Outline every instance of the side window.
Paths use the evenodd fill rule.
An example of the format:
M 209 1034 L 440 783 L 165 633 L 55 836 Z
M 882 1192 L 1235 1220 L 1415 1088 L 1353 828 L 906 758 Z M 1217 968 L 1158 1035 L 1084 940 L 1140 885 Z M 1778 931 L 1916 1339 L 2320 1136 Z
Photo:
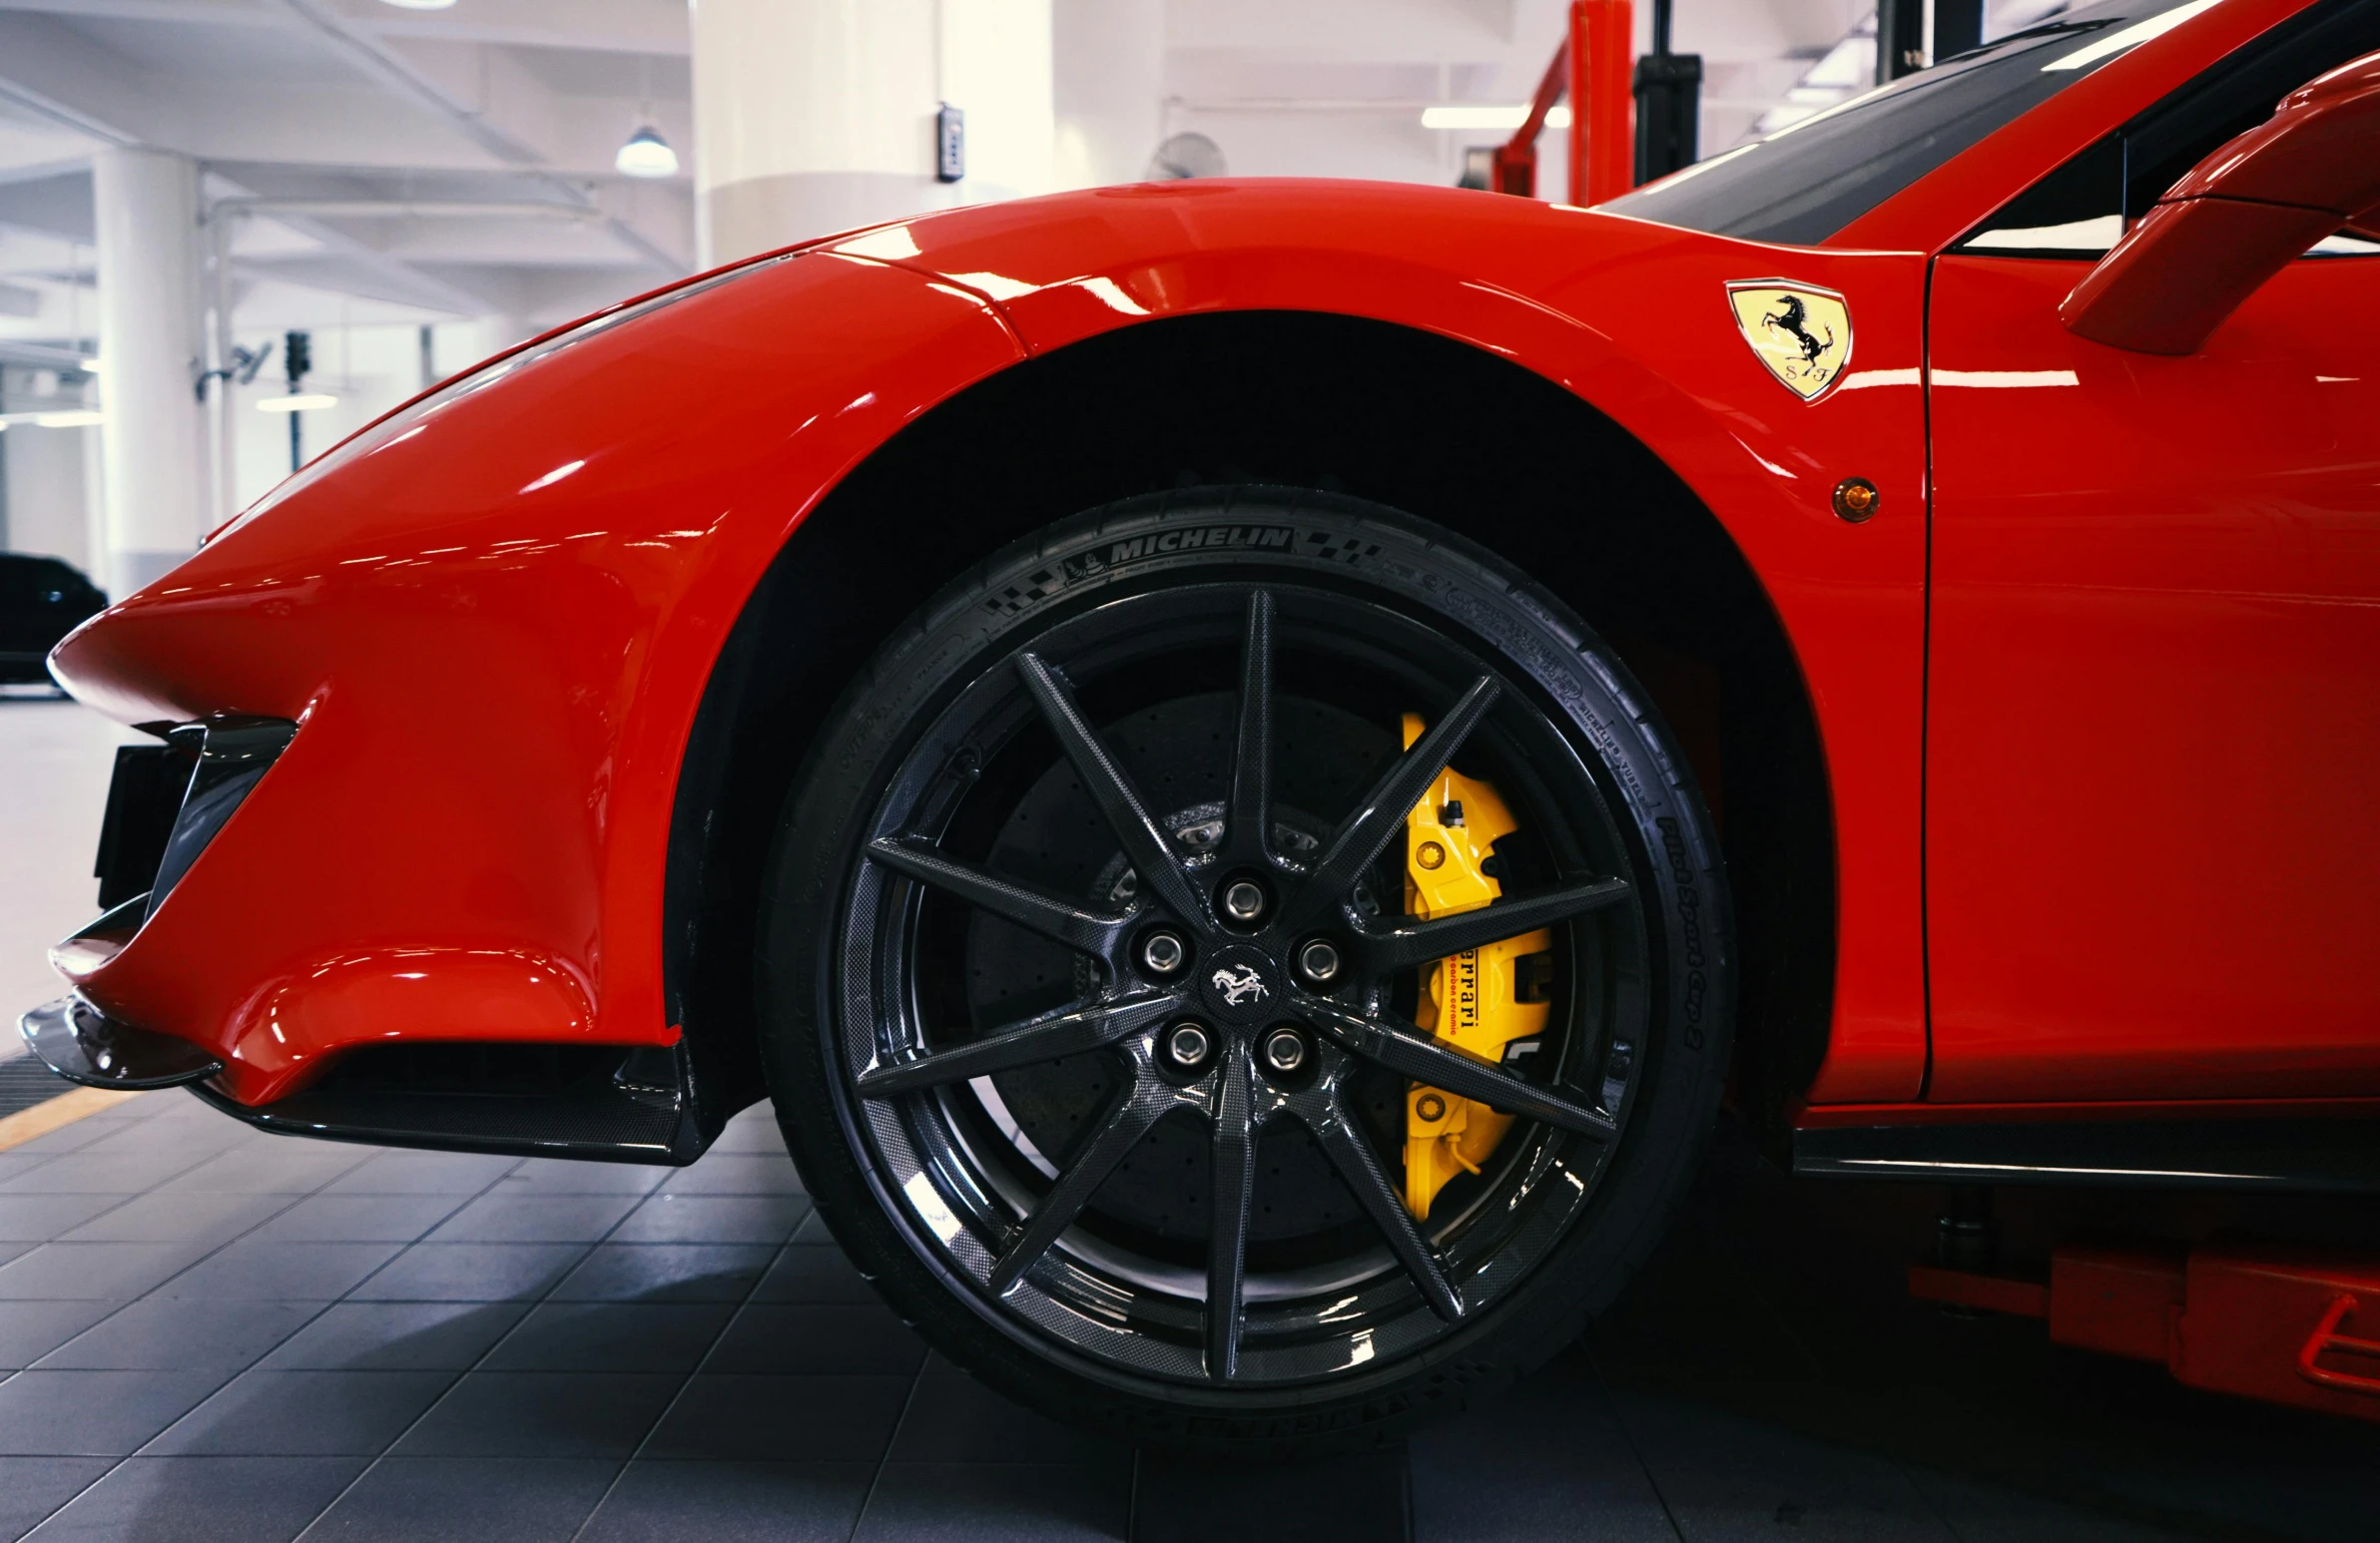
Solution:
M 0 555 L 0 604 L 15 609 L 30 606 L 37 601 L 39 593 L 38 565 L 34 560 Z
M 2207 154 L 2269 118 L 2281 99 L 2309 80 L 2380 48 L 2380 5 L 2367 0 L 2323 0 L 2233 53 L 2102 141 L 2080 154 L 2002 208 L 1951 250 L 2001 256 L 2095 258 L 2111 249 L 2122 233 Z M 2380 255 L 2380 242 L 2342 234 L 2320 243 L 2308 256 Z

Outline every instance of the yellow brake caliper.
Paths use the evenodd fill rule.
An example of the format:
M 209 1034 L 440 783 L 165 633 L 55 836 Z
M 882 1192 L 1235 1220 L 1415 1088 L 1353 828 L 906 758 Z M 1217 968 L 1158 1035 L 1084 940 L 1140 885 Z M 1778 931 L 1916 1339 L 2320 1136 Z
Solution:
M 1426 919 L 1484 907 L 1500 894 L 1499 880 L 1483 870 L 1495 840 L 1518 827 L 1493 786 L 1447 770 L 1408 816 L 1406 911 Z M 1523 960 L 1551 949 L 1551 932 L 1542 929 L 1443 959 L 1424 974 L 1416 1021 L 1441 1039 L 1491 1062 L 1502 1062 L 1508 1045 L 1542 1034 L 1551 1004 L 1523 999 L 1543 994 L 1522 983 Z M 1460 1173 L 1478 1173 L 1496 1148 L 1512 1117 L 1425 1084 L 1409 1088 L 1406 1157 L 1406 1204 L 1416 1219 L 1426 1219 L 1440 1190 Z M 1426 727 L 1419 715 L 1403 716 L 1403 742 L 1410 749 Z

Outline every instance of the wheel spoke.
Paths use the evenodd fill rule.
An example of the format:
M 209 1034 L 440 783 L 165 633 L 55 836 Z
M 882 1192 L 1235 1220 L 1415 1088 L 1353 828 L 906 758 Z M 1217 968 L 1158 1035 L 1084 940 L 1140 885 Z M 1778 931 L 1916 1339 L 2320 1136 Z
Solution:
M 1273 653 L 1273 601 L 1270 593 L 1259 590 L 1250 595 L 1242 656 L 1242 669 L 1231 785 L 1226 810 L 1226 836 L 1239 860 L 1261 861 L 1270 853 L 1272 751 L 1275 711 L 1272 677 Z
M 1245 1254 L 1250 1221 L 1255 1163 L 1255 1125 L 1252 1105 L 1251 1068 L 1247 1045 L 1234 1042 L 1224 1056 L 1215 1104 L 1212 1152 L 1212 1217 L 1206 1304 L 1207 1370 L 1211 1379 L 1224 1382 L 1236 1375 L 1240 1340 L 1244 1322 Z
M 1435 1312 L 1446 1321 L 1457 1321 L 1463 1314 L 1463 1305 L 1369 1143 L 1335 1107 L 1328 1116 L 1307 1121 L 1319 1145 L 1370 1216 Z
M 1178 861 L 1172 840 L 1150 814 L 1129 777 L 1081 715 L 1066 686 L 1039 656 L 1028 651 L 1018 657 L 1019 670 L 1044 719 L 1086 786 L 1139 877 L 1143 893 L 1167 906 L 1182 920 L 1207 930 L 1214 923 Z
M 1351 1052 L 1408 1077 L 1502 1112 L 1521 1116 L 1599 1140 L 1610 1140 L 1617 1128 L 1609 1116 L 1550 1088 L 1536 1084 L 1429 1036 L 1419 1028 L 1384 1015 L 1366 1017 L 1322 998 L 1300 997 L 1297 1007 Z
M 869 858 L 905 876 L 941 890 L 1041 936 L 1104 959 L 1113 954 L 1132 916 L 1090 912 L 1074 901 L 1038 890 L 980 867 L 945 856 L 923 840 L 883 838 L 869 844 Z
M 1620 901 L 1632 892 L 1625 880 L 1605 879 L 1540 894 L 1502 899 L 1485 907 L 1385 930 L 1359 930 L 1356 935 L 1367 969 L 1374 974 L 1423 965 L 1457 953 L 1509 939 L 1561 920 Z
M 1174 1089 L 1142 1070 L 1129 1094 L 1115 1105 L 1104 1122 L 1027 1218 L 1025 1226 L 995 1262 L 989 1277 L 990 1289 L 1002 1294 L 1032 1268 L 1081 1213 L 1100 1186 L 1160 1118 L 1179 1101 Z
M 1494 702 L 1500 688 L 1491 676 L 1482 676 L 1438 723 L 1432 726 L 1381 777 L 1362 804 L 1335 832 L 1302 891 L 1294 926 L 1312 925 L 1354 890 L 1357 879 L 1404 826 L 1410 812 Z
M 1028 1019 L 956 1047 L 890 1062 L 858 1078 L 857 1089 L 866 1098 L 883 1098 L 1052 1060 L 1111 1045 L 1162 1020 L 1180 1006 L 1175 995 L 1163 993 L 1059 1011 Z

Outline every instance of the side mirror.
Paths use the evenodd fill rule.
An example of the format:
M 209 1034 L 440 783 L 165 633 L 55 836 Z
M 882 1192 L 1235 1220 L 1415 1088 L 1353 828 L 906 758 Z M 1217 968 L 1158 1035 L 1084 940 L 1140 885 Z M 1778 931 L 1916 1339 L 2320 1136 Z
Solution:
M 2270 120 L 2223 145 L 2174 185 L 2060 304 L 2061 319 L 2078 335 L 2123 349 L 2165 355 L 2191 354 L 2254 291 L 2314 244 L 2348 226 L 2380 224 L 2380 53 L 2371 54 L 2322 76 L 2285 98 Z

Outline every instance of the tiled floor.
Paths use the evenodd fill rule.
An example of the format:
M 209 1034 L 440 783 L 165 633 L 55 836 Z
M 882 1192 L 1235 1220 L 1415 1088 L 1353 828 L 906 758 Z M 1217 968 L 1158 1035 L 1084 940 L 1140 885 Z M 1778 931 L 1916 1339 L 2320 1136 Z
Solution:
M 2380 1537 L 2380 1430 L 2187 1392 L 2154 1367 L 2057 1350 L 2032 1322 L 1954 1319 L 1906 1300 L 1900 1276 L 1927 1244 L 1931 1197 L 1919 1190 L 1794 1186 L 1724 1142 L 1671 1240 L 1619 1308 L 1500 1403 L 1424 1431 L 1405 1448 L 1317 1469 L 1217 1472 L 1137 1455 L 1025 1414 L 924 1350 L 873 1297 L 816 1224 L 765 1112 L 748 1114 L 701 1164 L 682 1171 L 372 1150 L 263 1137 L 180 1094 L 149 1094 L 0 1156 L 0 1539 L 316 1540 L 951 1539 L 1332 1540 L 1953 1540 L 1957 1543 Z M 116 730 L 71 704 L 0 701 L 0 973 L 11 1012 L 57 993 L 39 950 L 90 912 L 89 859 Z M 2084 1226 L 2165 1224 L 2178 1236 L 2278 1219 L 2191 1201 L 2084 1209 L 2010 1196 L 2012 1246 L 2033 1248 Z M 2315 1220 L 2380 1250 L 2380 1212 L 2350 1205 Z
M 260 1136 L 177 1093 L 136 1099 L 0 1157 L 0 1537 L 112 1539 L 730 1539 L 1390 1538 L 1442 1540 L 1836 1538 L 2012 1543 L 2022 1540 L 2370 1537 L 2380 1508 L 2380 1430 L 2192 1394 L 2145 1367 L 2053 1349 L 2030 1322 L 1950 1319 L 1901 1297 L 1898 1273 L 1925 1237 L 1927 1197 L 1915 1191 L 1794 1188 L 1724 1144 L 1674 1240 L 1624 1305 L 1502 1402 L 1416 1435 L 1407 1449 L 1314 1470 L 1215 1473 L 1148 1458 L 1025 1414 L 932 1355 L 880 1305 L 817 1226 L 772 1124 L 757 1110 L 687 1171 L 381 1151 Z

